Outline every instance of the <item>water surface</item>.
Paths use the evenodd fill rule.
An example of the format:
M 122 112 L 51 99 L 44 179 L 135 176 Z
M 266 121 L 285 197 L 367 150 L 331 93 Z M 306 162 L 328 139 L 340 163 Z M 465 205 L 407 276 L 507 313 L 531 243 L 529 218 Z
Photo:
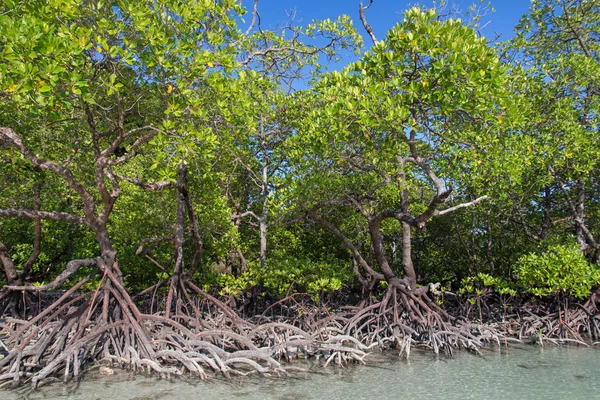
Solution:
M 18 392 L 0 391 L 0 397 L 4 400 L 19 399 L 114 399 L 135 400 L 150 399 L 277 399 L 281 400 L 362 399 L 493 399 L 600 399 L 600 350 L 596 348 L 524 346 L 485 352 L 482 358 L 462 351 L 452 358 L 436 357 L 428 353 L 412 353 L 409 360 L 392 360 L 342 369 L 313 367 L 313 373 L 301 373 L 290 379 L 251 377 L 229 381 L 218 379 L 201 382 L 191 379 L 167 381 L 118 371 L 115 376 L 88 375 L 77 387 L 58 383 L 48 385 L 35 392 L 29 392 L 22 389 Z

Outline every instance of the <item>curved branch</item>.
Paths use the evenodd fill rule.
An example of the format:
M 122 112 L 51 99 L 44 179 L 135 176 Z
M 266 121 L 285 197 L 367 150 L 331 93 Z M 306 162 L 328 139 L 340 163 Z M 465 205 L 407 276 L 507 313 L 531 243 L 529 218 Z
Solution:
M 447 200 L 452 192 L 452 188 L 449 189 L 433 197 L 426 210 L 421 214 L 415 218 L 416 226 L 419 228 L 423 228 L 426 222 L 433 217 L 438 215 L 442 215 L 437 208 Z M 463 206 L 456 206 L 444 211 L 443 214 L 448 213 L 456 209 L 466 207 L 467 205 Z
M 175 238 L 174 234 L 169 236 L 167 236 L 152 238 L 145 238 L 141 240 L 140 245 L 136 251 L 136 255 L 141 256 L 145 256 L 151 251 L 159 244 L 166 242 L 173 241 Z M 151 244 L 147 249 L 146 244 Z
M 148 191 L 159 191 L 159 190 L 175 188 L 177 184 L 174 182 L 165 181 L 146 183 L 142 182 L 139 178 L 132 178 L 119 175 L 115 174 L 116 177 L 121 180 L 126 181 Z
M 4 243 L 0 242 L 0 265 L 3 265 L 4 272 L 9 283 L 17 279 L 17 271 L 13 261 L 8 251 L 8 249 Z
M 245 30 L 244 36 L 248 36 L 254 27 L 256 23 L 258 15 L 258 0 L 254 0 L 252 15 L 252 19 L 250 24 L 246 31 Z
M 373 44 L 377 44 L 377 41 L 374 33 L 372 28 L 368 23 L 365 16 L 365 10 L 369 8 L 372 4 L 374 0 L 370 0 L 368 5 L 364 7 L 362 1 L 360 2 L 359 7 L 359 13 L 360 19 L 365 29 L 369 35 L 373 43 Z
M 256 219 L 256 220 L 260 220 L 260 218 L 252 211 L 246 211 L 244 212 L 239 214 L 235 214 L 230 217 L 233 220 L 241 219 L 247 216 L 250 216 Z
M 470 207 L 480 202 L 489 198 L 489 196 L 485 195 L 484 195 L 470 202 L 462 203 L 457 205 L 441 211 L 437 210 L 435 211 L 433 216 L 439 216 L 450 213 L 462 208 Z
M 79 224 L 88 225 L 88 224 L 85 218 L 72 214 L 63 212 L 51 211 L 44 211 L 24 209 L 15 209 L 11 208 L 9 209 L 0 209 L 0 217 L 20 217 L 32 219 L 41 219 L 59 221 L 68 221 L 73 222 Z
M 44 290 L 54 289 L 71 277 L 80 267 L 87 266 L 98 266 L 101 262 L 101 257 L 96 258 L 88 259 L 72 260 L 68 262 L 66 267 L 64 271 L 56 277 L 54 281 L 44 285 L 34 286 L 4 286 L 11 290 L 45 291 Z
M 25 147 L 21 139 L 12 128 L 0 127 L 0 143 L 9 147 L 13 147 L 35 166 L 48 171 L 52 172 L 61 177 L 67 182 L 68 186 L 77 192 L 81 197 L 84 203 L 85 211 L 85 215 L 93 216 L 95 208 L 95 201 L 93 197 L 75 178 L 70 170 L 64 166 L 53 162 L 42 159 Z
M 343 241 L 346 246 L 351 252 L 353 257 L 361 266 L 365 271 L 375 279 L 380 280 L 385 280 L 384 275 L 375 271 L 367 262 L 362 256 L 354 244 L 336 227 L 330 222 L 324 219 L 317 214 L 315 209 L 308 209 L 307 212 L 313 219 L 331 232 L 337 237 Z
M 142 127 L 136 128 L 129 131 L 122 130 L 122 133 L 105 149 L 101 152 L 100 157 L 107 158 L 113 155 L 116 151 L 123 143 L 126 140 L 133 134 L 139 132 L 148 130 L 153 131 L 149 134 L 143 135 L 134 142 L 136 148 L 144 142 L 148 140 L 160 132 L 161 133 L 165 134 L 167 133 L 155 127 L 151 126 L 144 126 Z
M 128 152 L 122 156 L 115 159 L 111 159 L 107 161 L 107 164 L 112 165 L 118 165 L 130 160 L 138 154 L 139 147 L 151 139 L 157 134 L 158 130 L 143 135 L 134 141 L 129 152 Z

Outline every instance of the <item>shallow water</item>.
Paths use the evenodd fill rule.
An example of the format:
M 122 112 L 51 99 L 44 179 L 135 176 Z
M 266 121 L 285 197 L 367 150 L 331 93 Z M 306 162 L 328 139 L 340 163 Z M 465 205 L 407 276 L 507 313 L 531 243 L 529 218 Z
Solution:
M 28 393 L 23 388 L 18 392 L 0 391 L 2 400 L 59 398 L 64 399 L 137 399 L 258 399 L 301 400 L 334 399 L 398 399 L 402 398 L 425 399 L 600 399 L 600 349 L 569 347 L 534 347 L 525 346 L 486 352 L 482 358 L 462 351 L 450 359 L 444 357 L 436 358 L 428 353 L 412 353 L 410 360 L 390 360 L 366 366 L 359 366 L 342 369 L 314 367 L 315 372 L 297 375 L 291 379 L 275 379 L 257 377 L 240 379 L 231 382 L 218 379 L 206 382 L 200 382 L 188 379 L 168 381 L 118 371 L 115 376 L 88 375 L 77 387 L 58 383 L 45 386 L 35 392 Z

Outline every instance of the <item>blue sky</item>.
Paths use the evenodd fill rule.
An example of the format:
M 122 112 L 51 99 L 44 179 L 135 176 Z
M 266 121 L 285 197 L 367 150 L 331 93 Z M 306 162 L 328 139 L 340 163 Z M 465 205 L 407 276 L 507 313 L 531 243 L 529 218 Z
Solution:
M 304 26 L 316 19 L 320 20 L 328 18 L 333 19 L 342 14 L 350 16 L 359 32 L 363 37 L 366 48 L 370 47 L 372 43 L 360 21 L 358 10 L 360 0 L 259 0 L 259 11 L 261 18 L 261 24 L 264 29 L 275 28 L 288 20 L 288 15 L 291 11 L 295 11 L 297 25 Z M 507 40 L 514 36 L 514 28 L 530 7 L 530 0 L 491 0 L 491 6 L 495 11 L 487 14 L 482 21 L 486 24 L 482 32 L 488 39 L 492 39 L 500 35 L 499 42 Z M 420 4 L 428 8 L 433 6 L 433 0 L 410 1 L 404 0 L 374 0 L 372 6 L 365 11 L 368 22 L 372 27 L 378 40 L 383 39 L 389 29 L 402 20 L 404 11 L 415 5 Z M 328 71 L 340 70 L 348 64 L 359 59 L 356 55 L 347 52 L 337 54 L 341 57 L 339 62 L 332 61 L 328 62 L 323 58 L 322 63 Z M 479 0 L 447 0 L 465 10 Z M 250 23 L 253 0 L 245 0 L 244 4 L 250 13 L 245 16 L 246 24 L 242 24 L 242 29 Z M 297 88 L 304 88 L 307 82 L 297 81 L 293 86 Z M 320 41 L 312 43 L 321 45 Z M 368 4 L 368 0 L 362 2 Z
M 301 25 L 305 25 L 314 19 L 334 18 L 341 14 L 346 14 L 351 17 L 365 38 L 365 44 L 371 44 L 365 36 L 365 32 L 360 23 L 358 12 L 359 0 L 259 0 L 259 9 L 263 27 L 276 26 L 278 22 L 285 21 L 287 17 L 286 11 L 296 10 L 297 18 L 301 21 Z M 530 4 L 530 0 L 492 0 L 492 6 L 496 11 L 485 18 L 490 22 L 484 31 L 485 35 L 490 38 L 497 33 L 502 34 L 500 40 L 506 40 L 513 36 L 513 28 L 519 21 L 522 15 L 526 13 Z M 378 39 L 382 39 L 391 27 L 402 18 L 403 11 L 418 3 L 414 1 L 390 0 L 374 0 L 373 4 L 366 12 L 367 20 L 372 27 Z M 477 0 L 453 0 L 462 8 L 466 8 Z M 432 0 L 425 0 L 420 3 L 429 8 L 432 4 Z M 245 1 L 247 7 L 251 8 L 252 0 Z M 365 4 L 369 0 L 363 0 Z

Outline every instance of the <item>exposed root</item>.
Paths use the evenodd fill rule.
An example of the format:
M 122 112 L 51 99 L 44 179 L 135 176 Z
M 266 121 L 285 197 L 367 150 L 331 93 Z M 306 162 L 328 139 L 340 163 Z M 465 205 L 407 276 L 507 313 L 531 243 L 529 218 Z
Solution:
M 477 324 L 449 315 L 436 301 L 435 293 L 409 291 L 392 286 L 380 302 L 357 307 L 346 307 L 333 311 L 323 306 L 312 304 L 307 296 L 294 295 L 274 304 L 261 315 L 244 320 L 223 302 L 203 291 L 183 277 L 166 281 L 172 288 L 164 304 L 164 312 L 143 314 L 128 295 L 118 277 L 119 272 L 116 266 L 106 269 L 102 281 L 95 292 L 82 294 L 77 291 L 89 280 L 89 276 L 77 283 L 36 316 L 26 319 L 7 318 L 0 321 L 0 349 L 5 355 L 0 361 L 0 385 L 30 383 L 34 386 L 59 375 L 65 381 L 79 378 L 92 363 L 104 360 L 123 368 L 167 377 L 189 375 L 202 379 L 218 374 L 226 376 L 257 374 L 285 376 L 299 368 L 287 362 L 300 358 L 315 358 L 325 367 L 332 364 L 343 366 L 349 363 L 364 363 L 374 350 L 396 349 L 401 357 L 409 357 L 412 349 L 418 347 L 449 354 L 461 348 L 476 352 L 489 343 L 503 345 L 528 339 L 540 343 L 589 345 L 583 338 L 584 333 L 598 338 L 598 318 L 594 302 L 575 306 L 566 311 L 544 313 L 540 309 L 526 313 L 516 326 L 514 317 L 486 324 Z
M 520 322 L 519 338 L 528 338 L 533 341 L 538 340 L 542 345 L 544 340 L 553 343 L 575 343 L 588 346 L 584 337 L 587 337 L 593 340 L 600 338 L 600 320 L 596 306 L 593 301 L 588 301 L 584 305 L 576 304 L 574 308 L 569 308 L 553 311 L 548 307 L 538 306 L 536 310 L 525 310 L 526 315 L 522 317 Z

